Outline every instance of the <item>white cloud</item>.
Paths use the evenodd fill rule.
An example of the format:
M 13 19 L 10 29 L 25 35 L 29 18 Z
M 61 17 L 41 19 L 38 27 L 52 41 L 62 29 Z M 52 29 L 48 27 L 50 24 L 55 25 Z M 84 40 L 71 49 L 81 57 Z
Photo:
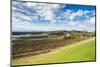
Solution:
M 89 22 L 88 20 L 89 23 L 94 25 L 95 23 L 95 17 L 91 17 L 93 18 L 90 18 Z
M 33 3 L 27 2 L 26 5 L 30 7 L 33 7 L 37 5 L 37 3 Z
M 41 26 L 43 25 L 38 25 L 27 23 L 13 23 L 12 26 L 12 28 L 13 26 L 12 31 L 51 31 L 55 30 L 53 31 L 58 30 L 64 30 L 65 27 L 55 26 L 48 26 L 50 25 L 43 26 L 45 25 Z
M 95 12 L 86 10 L 78 10 L 78 11 L 70 13 L 70 17 L 69 15 L 70 20 L 72 20 L 77 16 L 81 17 L 83 15 L 87 15 L 89 13 L 93 12 L 95 15 Z M 89 17 L 87 16 L 86 16 L 87 18 Z
M 53 16 L 55 15 L 54 12 L 58 10 L 58 9 L 62 7 L 58 4 L 52 4 L 40 3 L 36 3 L 28 2 L 25 4 L 23 4 L 29 7 L 27 8 L 31 8 L 31 9 L 36 11 L 36 15 L 35 15 L 32 17 L 23 15 L 22 13 L 18 12 L 14 12 L 13 15 L 15 18 L 17 16 L 24 19 L 28 20 L 37 19 L 37 16 L 43 17 L 44 20 L 49 20 L 50 21 L 49 25 L 51 23 L 52 24 L 56 22 L 57 22 L 55 18 L 56 18 L 58 17 Z M 70 10 L 66 10 L 68 11 L 64 13 L 64 16 L 62 12 L 62 16 L 59 16 L 60 18 L 64 17 L 67 19 L 68 19 L 68 16 L 70 12 Z M 25 10 L 19 9 L 15 9 L 15 8 L 12 10 L 19 10 L 23 12 L 25 12 Z M 63 7 L 66 5 L 61 6 Z M 29 13 L 28 10 L 27 13 Z M 63 22 L 65 21 L 64 19 Z M 60 23 L 60 20 L 59 21 Z M 61 20 L 61 22 L 62 22 L 62 21 Z M 59 19 L 59 18 L 58 18 L 58 19 Z
M 95 26 L 95 22 L 96 24 L 95 20 L 95 16 L 91 17 L 90 17 L 86 20 L 82 22 L 85 24 L 91 26 Z
M 54 11 L 56 11 L 59 7 L 59 5 L 57 4 L 45 4 L 41 3 L 43 4 L 39 4 L 35 7 L 37 8 L 37 12 L 41 17 L 45 17 L 45 20 L 55 20 L 53 19 L 54 17 Z
M 69 21 L 68 25 L 76 25 L 80 22 L 73 21 Z
M 72 20 L 77 16 L 82 16 L 83 14 L 83 10 L 79 10 L 76 12 L 72 12 L 70 16 L 69 15 L 70 20 Z
M 88 27 L 85 25 L 89 24 L 87 25 L 93 24 L 91 25 L 95 24 L 95 17 L 90 18 L 89 16 L 85 16 L 88 18 L 82 22 L 84 23 L 83 26 L 81 22 L 83 21 L 74 21 L 73 19 L 77 18 L 75 17 L 77 16 L 81 17 L 82 15 L 86 15 L 86 14 L 91 12 L 92 11 L 83 10 L 79 10 L 75 12 L 75 11 L 67 9 L 65 12 L 60 12 L 59 16 L 56 17 L 54 12 L 59 11 L 59 8 L 66 6 L 64 5 L 62 6 L 58 4 L 50 4 L 38 3 L 26 2 L 28 3 L 24 4 L 26 7 L 32 9 L 30 10 L 34 10 L 37 12 L 35 13 L 31 13 L 30 11 L 26 11 L 22 9 L 20 9 L 13 7 L 13 10 L 17 10 L 28 13 L 29 14 L 31 14 L 31 16 L 28 16 L 20 12 L 13 12 L 12 21 L 13 19 L 12 26 L 12 30 L 15 31 L 31 31 L 35 30 L 40 31 L 42 30 L 43 31 L 60 30 L 74 30 L 72 29 L 77 30 L 88 30 Z M 41 19 L 46 20 L 50 20 L 48 24 L 36 24 L 34 23 L 38 23 L 38 21 L 34 22 L 36 21 L 32 21 L 34 20 L 38 20 L 38 16 L 40 17 L 44 17 Z M 29 21 L 22 21 L 21 18 L 26 20 L 30 20 Z M 20 17 L 20 19 L 19 19 L 15 17 Z M 55 23 L 60 23 L 59 25 Z M 64 20 L 61 20 L 62 19 Z M 30 24 L 29 22 L 30 21 Z

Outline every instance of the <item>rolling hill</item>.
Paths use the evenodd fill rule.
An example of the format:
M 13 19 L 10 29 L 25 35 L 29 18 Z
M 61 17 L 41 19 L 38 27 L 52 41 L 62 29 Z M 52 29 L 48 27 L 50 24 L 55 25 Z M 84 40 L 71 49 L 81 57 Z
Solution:
M 21 58 L 13 59 L 12 62 L 13 65 L 19 65 L 34 64 L 38 64 L 53 63 L 58 63 L 69 62 L 73 62 L 88 61 L 95 61 L 96 60 L 95 57 L 95 38 L 90 38 L 92 39 L 89 39 L 76 43 L 73 44 L 68 46 L 65 46 L 55 49 L 52 51 L 48 53 L 38 55 L 34 56 L 23 57 Z

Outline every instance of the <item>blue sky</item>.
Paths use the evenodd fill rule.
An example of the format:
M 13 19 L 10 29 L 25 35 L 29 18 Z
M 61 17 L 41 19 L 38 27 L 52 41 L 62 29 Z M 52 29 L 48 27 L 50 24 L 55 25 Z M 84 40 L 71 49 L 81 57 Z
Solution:
M 26 31 L 26 32 L 33 31 L 48 31 L 63 30 L 80 30 L 95 31 L 95 6 L 85 6 L 79 5 L 63 4 L 55 4 L 39 3 L 29 2 L 13 1 L 12 4 L 12 31 L 23 31 L 21 32 Z

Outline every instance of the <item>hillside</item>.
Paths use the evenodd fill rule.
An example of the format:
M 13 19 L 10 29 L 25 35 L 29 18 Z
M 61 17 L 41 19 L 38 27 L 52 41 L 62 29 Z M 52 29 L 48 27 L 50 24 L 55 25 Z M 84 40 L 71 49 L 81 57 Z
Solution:
M 53 63 L 68 62 L 72 62 L 87 61 L 95 61 L 95 38 L 90 38 L 92 39 L 88 39 L 74 44 L 75 45 L 70 45 L 66 47 L 66 46 L 55 49 L 51 52 L 47 53 L 34 56 L 23 57 L 21 58 L 13 59 L 12 62 L 13 65 L 19 65 L 34 64 L 40 64 L 49 63 Z

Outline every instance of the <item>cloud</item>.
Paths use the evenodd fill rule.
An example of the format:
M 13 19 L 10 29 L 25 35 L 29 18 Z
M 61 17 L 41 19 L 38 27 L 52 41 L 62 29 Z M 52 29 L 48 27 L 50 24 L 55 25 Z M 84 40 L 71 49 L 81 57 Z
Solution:
M 95 17 L 93 17 L 91 18 L 87 21 L 91 24 L 95 25 L 96 21 L 95 23 Z
M 76 18 L 76 17 L 80 17 L 85 16 L 86 18 L 90 18 L 88 17 L 90 16 L 86 15 L 90 13 L 93 12 L 92 15 L 95 15 L 95 12 L 86 10 L 83 10 L 79 9 L 78 11 L 74 12 L 71 13 L 69 17 L 71 21 L 72 20 Z
M 17 2 L 13 2 L 13 5 L 15 6 L 12 7 L 13 11 L 13 17 L 17 16 L 18 17 L 29 20 L 32 20 L 30 21 L 34 20 L 38 22 L 39 19 L 40 21 L 43 20 L 47 20 L 52 21 L 54 16 L 53 12 L 57 10 L 59 8 L 59 4 L 49 4 L 37 3 L 27 2 L 23 4 L 21 4 Z M 37 19 L 36 20 L 36 18 L 37 18 Z
M 17 2 L 13 1 L 12 4 L 13 5 L 12 8 L 12 31 L 45 31 L 60 30 L 93 30 L 95 27 L 95 10 L 85 10 L 79 9 L 75 11 L 76 10 L 67 9 L 67 7 L 66 9 L 67 5 L 59 4 L 53 4 L 41 3 L 25 2 Z
M 71 20 L 75 18 L 77 16 L 82 16 L 83 14 L 83 10 L 79 10 L 76 12 L 71 13 L 71 15 L 69 16 Z

